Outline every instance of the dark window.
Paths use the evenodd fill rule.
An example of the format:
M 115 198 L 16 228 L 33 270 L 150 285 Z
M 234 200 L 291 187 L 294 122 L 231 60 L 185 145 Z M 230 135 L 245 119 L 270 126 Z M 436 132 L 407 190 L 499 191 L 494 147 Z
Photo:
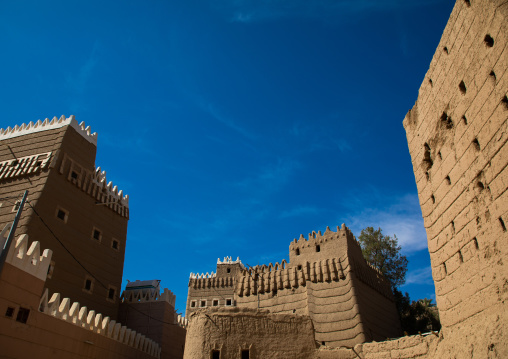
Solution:
M 20 307 L 17 314 L 16 321 L 23 323 L 26 323 L 28 319 L 30 311 L 30 310 L 26 308 Z
M 494 43 L 494 39 L 488 34 L 487 34 L 484 39 L 484 42 L 487 47 L 493 47 Z
M 88 291 L 90 291 L 92 286 L 92 281 L 90 279 L 86 279 L 84 289 Z
M 226 299 L 226 304 L 227 306 L 231 306 L 232 304 L 232 300 L 230 299 Z
M 206 302 L 207 301 L 203 300 L 201 302 L 201 307 L 206 307 Z
M 302 269 L 302 265 L 298 265 L 298 270 L 301 270 Z
M 320 252 L 320 245 L 316 245 L 316 252 Z
M 59 209 L 57 215 L 58 218 L 64 221 L 65 221 L 66 215 L 65 211 Z
M 119 242 L 117 240 L 113 240 L 112 243 L 112 248 L 114 249 L 118 249 L 119 247 Z
M 100 240 L 101 234 L 101 232 L 99 230 L 95 229 L 94 228 L 93 234 L 93 238 L 97 240 Z
M 298 247 L 295 251 L 295 252 L 297 256 L 300 255 L 300 251 Z
M 196 306 L 196 302 L 195 301 L 191 301 L 191 308 L 194 308 Z
M 11 307 L 8 307 L 6 311 L 5 316 L 8 317 L 12 318 L 14 314 L 15 308 Z
M 78 174 L 74 171 L 71 172 L 71 177 L 72 179 L 76 179 L 78 178 Z
M 108 295 L 108 299 L 114 299 L 115 295 L 115 289 L 113 288 L 109 288 Z
M 229 273 L 231 272 L 231 268 L 227 268 L 226 270 L 228 274 Z
M 250 357 L 250 350 L 246 349 L 248 350 L 242 350 L 241 353 L 241 359 L 249 359 Z
M 211 355 L 211 359 L 220 359 L 220 350 L 212 350 Z
M 219 301 L 217 300 L 213 300 L 213 306 L 218 306 L 219 305 Z
M 459 89 L 462 94 L 466 94 L 467 89 L 466 88 L 464 81 L 461 81 L 459 85 Z

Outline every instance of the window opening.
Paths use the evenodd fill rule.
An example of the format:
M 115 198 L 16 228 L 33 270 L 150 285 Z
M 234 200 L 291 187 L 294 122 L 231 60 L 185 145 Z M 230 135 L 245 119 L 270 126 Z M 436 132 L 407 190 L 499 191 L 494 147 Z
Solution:
M 232 299 L 226 299 L 226 306 L 231 306 L 232 304 Z
M 190 304 L 191 308 L 197 307 L 196 306 L 196 301 L 191 301 L 191 306 Z
M 219 305 L 219 301 L 217 300 L 213 300 L 213 305 L 214 307 Z
M 57 218 L 63 221 L 66 221 L 67 214 L 64 210 L 60 209 L 58 209 L 57 214 Z
M 435 204 L 435 196 L 433 195 L 431 195 L 431 199 L 433 204 Z
M 92 280 L 88 278 L 85 280 L 84 289 L 87 291 L 91 291 L 92 287 Z
M 461 81 L 459 85 L 459 90 L 460 90 L 462 94 L 466 94 L 467 89 L 466 88 L 464 81 Z
M 480 249 L 479 248 L 478 242 L 476 237 L 474 237 L 473 240 L 475 247 L 476 250 Z
M 316 245 L 316 252 L 320 252 L 320 245 Z
M 297 256 L 301 255 L 300 254 L 300 251 L 298 247 L 295 251 Z
M 226 270 L 228 274 L 229 273 L 231 272 L 231 268 L 227 268 Z
M 21 323 L 27 323 L 28 318 L 30 313 L 30 309 L 20 307 L 17 314 L 16 321 L 17 321 Z
M 250 357 L 250 350 L 248 349 L 246 350 L 242 350 L 241 353 L 241 359 L 249 359 Z
M 476 187 L 481 191 L 485 188 L 483 183 L 480 181 L 478 181 Z
M 447 54 L 449 54 L 449 51 L 447 47 L 445 47 L 447 46 L 443 47 L 443 51 Z
M 464 0 L 465 3 L 468 8 L 469 6 L 470 8 L 471 4 L 470 0 Z
M 109 288 L 108 293 L 108 299 L 112 299 L 110 300 L 114 299 L 115 295 L 115 291 L 116 292 L 114 288 Z
M 78 178 L 78 174 L 74 171 L 71 172 L 71 177 L 72 179 L 76 179 Z
M 114 240 L 113 238 L 112 243 L 111 245 L 113 249 L 118 250 L 119 248 L 119 241 L 115 239 Z
M 206 307 L 206 300 L 202 300 L 200 303 L 201 308 L 202 307 Z
M 451 185 L 451 180 L 449 176 L 447 176 L 446 175 L 445 180 L 448 185 Z
M 427 144 L 429 143 L 425 143 L 424 146 L 424 158 L 423 160 L 426 165 L 426 170 L 430 169 L 432 167 L 433 163 L 433 161 L 431 155 L 431 150 L 429 145 Z
M 5 314 L 6 317 L 12 318 L 14 314 L 15 308 L 11 307 L 8 307 Z
M 502 100 L 502 101 L 505 105 L 505 106 L 508 110 L 508 96 L 506 95 L 505 95 Z
M 480 150 L 480 146 L 479 142 L 477 138 L 475 138 L 472 142 L 474 147 L 476 151 L 479 151 Z
M 220 350 L 212 350 L 211 355 L 211 359 L 220 359 Z
M 488 34 L 487 34 L 484 39 L 484 42 L 487 47 L 493 47 L 494 43 L 494 39 Z
M 502 228 L 503 232 L 506 232 L 507 230 L 506 226 L 502 218 L 503 217 L 499 217 L 499 221 Z
M 302 270 L 302 265 L 298 265 L 298 270 Z
M 100 241 L 101 239 L 101 233 L 98 229 L 94 229 L 93 232 L 93 239 Z

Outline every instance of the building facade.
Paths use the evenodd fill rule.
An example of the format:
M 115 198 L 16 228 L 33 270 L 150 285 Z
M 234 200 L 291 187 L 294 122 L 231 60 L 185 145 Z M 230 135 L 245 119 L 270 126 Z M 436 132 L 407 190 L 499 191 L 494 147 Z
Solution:
M 398 337 L 401 333 L 401 327 L 389 283 L 378 270 L 367 263 L 363 257 L 360 246 L 350 230 L 344 224 L 335 232 L 327 228 L 325 232 L 312 232 L 307 239 L 301 236 L 289 245 L 290 261 L 247 268 L 239 260 L 233 261 L 229 258 L 218 260 L 216 273 L 198 275 L 191 273 L 187 303 L 187 317 L 197 310 L 207 308 L 235 307 L 242 308 L 267 310 L 271 313 L 308 316 L 313 324 L 315 340 L 322 345 L 331 347 L 350 346 L 373 340 L 383 340 L 389 337 Z

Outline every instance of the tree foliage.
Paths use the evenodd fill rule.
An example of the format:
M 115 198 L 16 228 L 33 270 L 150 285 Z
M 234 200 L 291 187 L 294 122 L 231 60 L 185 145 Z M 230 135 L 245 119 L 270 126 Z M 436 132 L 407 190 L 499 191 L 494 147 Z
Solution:
M 398 288 L 405 283 L 405 279 L 408 261 L 406 257 L 400 253 L 401 248 L 398 244 L 398 240 L 396 236 L 391 237 L 382 234 L 381 227 L 376 230 L 372 227 L 367 227 L 361 231 L 359 238 L 358 237 L 364 257 L 373 265 L 377 267 L 390 282 L 394 296 L 395 302 L 400 318 L 403 331 L 411 335 L 432 330 L 439 330 L 441 326 L 439 320 L 439 314 L 436 306 L 432 303 L 432 299 L 425 298 L 415 301 L 411 301 L 408 293 L 403 294 Z
M 400 286 L 405 283 L 405 277 L 407 270 L 408 259 L 400 253 L 401 248 L 398 244 L 398 240 L 396 236 L 391 237 L 383 234 L 380 227 L 376 230 L 372 227 L 367 227 L 360 232 L 359 240 L 363 254 L 366 260 L 379 269 L 383 274 L 391 283 L 392 289 Z

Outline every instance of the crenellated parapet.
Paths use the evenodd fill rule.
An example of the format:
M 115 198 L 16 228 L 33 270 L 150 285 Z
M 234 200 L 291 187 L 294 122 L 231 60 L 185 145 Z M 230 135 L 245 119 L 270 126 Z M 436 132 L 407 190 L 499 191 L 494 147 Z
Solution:
M 67 180 L 95 199 L 98 204 L 104 205 L 124 217 L 129 217 L 129 196 L 123 194 L 123 190 L 119 190 L 117 186 L 112 183 L 107 181 L 106 175 L 106 171 L 102 171 L 100 167 L 91 171 L 84 168 L 76 161 L 71 158 L 65 153 L 60 166 L 59 172 L 65 176 Z
M 12 243 L 6 258 L 6 262 L 44 281 L 46 280 L 47 275 L 51 260 L 52 252 L 50 249 L 46 249 L 41 253 L 40 243 L 37 241 L 32 242 L 29 247 L 28 235 L 24 234 L 21 235 Z M 10 229 L 11 225 L 7 224 L 0 234 L 0 244 L 5 243 L 9 229 Z M 0 248 L 4 248 L 2 244 Z
M 87 127 L 84 122 L 78 123 L 73 114 L 67 119 L 63 114 L 60 118 L 53 117 L 52 121 L 47 118 L 43 121 L 39 120 L 35 123 L 31 122 L 27 124 L 24 123 L 20 126 L 16 125 L 14 128 L 8 127 L 5 129 L 0 129 L 0 140 L 3 140 L 25 135 L 60 128 L 66 126 L 71 126 L 89 142 L 97 146 L 97 133 L 92 133 L 89 125 Z
M 209 273 L 203 274 L 198 274 L 190 273 L 189 286 L 195 289 L 207 288 L 232 287 L 235 285 L 236 281 L 234 277 L 217 277 L 216 273 L 212 272 L 210 275 Z
M 181 315 L 178 315 L 176 320 L 176 324 L 181 327 L 185 329 L 188 327 L 189 322 L 187 318 Z
M 347 261 L 347 257 L 341 258 L 332 258 L 315 262 L 307 262 L 302 265 L 296 266 L 288 266 L 284 259 L 281 264 L 257 266 L 243 272 L 240 277 L 237 292 L 238 296 L 246 296 L 272 292 L 276 292 L 280 290 L 296 288 L 304 286 L 309 282 L 318 283 L 344 280 L 346 276 Z
M 140 289 L 136 290 L 127 290 L 122 293 L 122 302 L 133 303 L 158 302 L 162 302 L 164 301 L 168 303 L 173 307 L 175 307 L 176 295 L 171 291 L 167 288 L 164 288 L 163 293 L 156 291 L 149 291 Z
M 126 327 L 119 323 L 92 310 L 89 311 L 86 306 L 81 307 L 77 302 L 72 303 L 69 298 L 65 298 L 61 299 L 60 294 L 56 293 L 48 300 L 49 296 L 47 288 L 40 301 L 39 310 L 46 314 L 73 324 L 90 331 L 107 337 L 144 352 L 156 358 L 160 358 L 161 350 L 159 344 L 139 333 Z
M 327 242 L 341 239 L 346 238 L 347 240 L 357 242 L 353 234 L 349 228 L 343 223 L 340 227 L 338 225 L 336 232 L 332 231 L 328 225 L 324 233 L 320 231 L 317 232 L 313 231 L 310 233 L 306 239 L 302 233 L 298 239 L 295 238 L 290 245 L 290 250 L 294 250 L 298 248 L 302 248 L 314 246 Z
M 222 262 L 219 257 L 217 260 L 217 265 L 226 264 L 239 264 L 243 267 L 244 267 L 239 257 L 234 261 L 233 261 L 231 256 L 225 256 Z

